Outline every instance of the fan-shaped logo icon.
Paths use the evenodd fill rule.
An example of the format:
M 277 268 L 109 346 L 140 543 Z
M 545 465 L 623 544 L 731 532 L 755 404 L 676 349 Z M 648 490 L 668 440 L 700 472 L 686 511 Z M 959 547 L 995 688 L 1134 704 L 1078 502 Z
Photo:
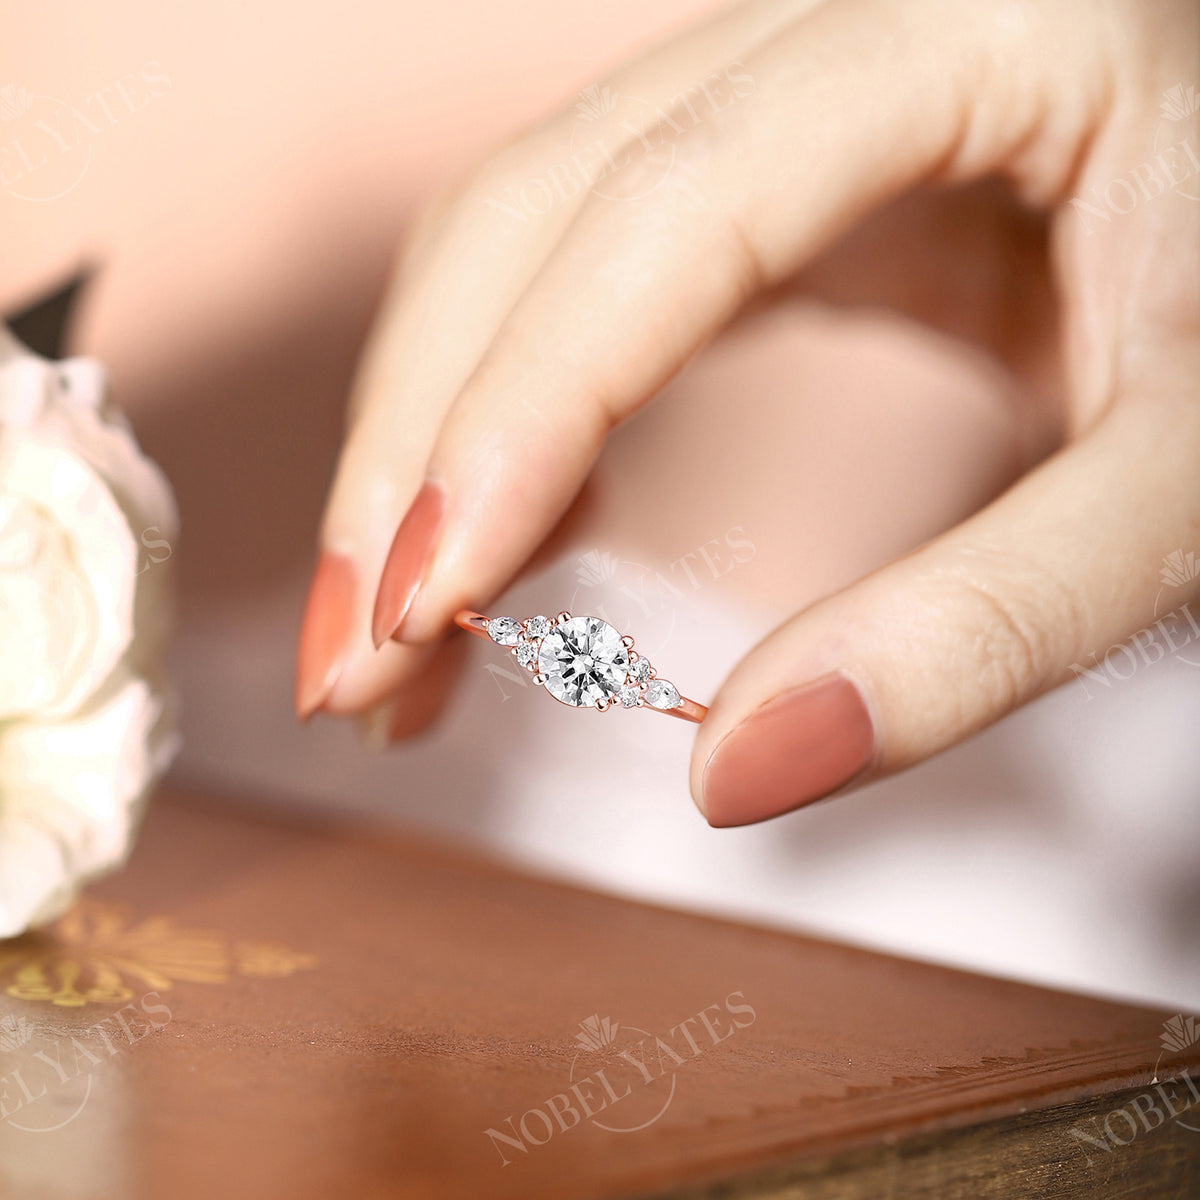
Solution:
M 615 110 L 618 97 L 608 86 L 593 84 L 579 93 L 580 98 L 575 107 L 581 118 L 588 121 L 597 121 Z
M 1197 562 L 1195 553 L 1191 551 L 1176 550 L 1167 556 L 1160 571 L 1161 582 L 1166 586 L 1177 587 L 1189 582 L 1200 574 L 1200 562 Z
M 28 111 L 33 105 L 36 96 L 27 88 L 21 85 L 10 84 L 0 85 L 0 121 L 8 122 L 18 118 Z
M 575 1041 L 586 1050 L 599 1051 L 612 1044 L 615 1040 L 620 1027 L 607 1016 L 601 1018 L 598 1014 L 594 1014 L 580 1022 L 580 1032 L 575 1035 Z
M 1177 1014 L 1164 1022 L 1160 1040 L 1165 1051 L 1180 1052 L 1187 1049 L 1200 1040 L 1200 1024 L 1194 1017 Z
M 1163 117 L 1172 121 L 1183 120 L 1200 109 L 1200 99 L 1194 86 L 1178 84 L 1164 92 L 1160 108 Z
M 34 1035 L 34 1028 L 26 1018 L 12 1014 L 0 1019 L 0 1051 L 11 1053 L 19 1049 L 28 1043 Z
M 601 585 L 616 574 L 620 566 L 620 560 L 615 556 L 597 549 L 593 549 L 580 557 L 576 573 L 576 577 L 582 586 L 592 587 Z

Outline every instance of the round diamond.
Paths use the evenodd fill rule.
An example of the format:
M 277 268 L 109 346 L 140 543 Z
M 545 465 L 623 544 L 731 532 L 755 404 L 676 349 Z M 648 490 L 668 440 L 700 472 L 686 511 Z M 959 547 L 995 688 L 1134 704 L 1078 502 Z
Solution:
M 623 687 L 621 690 L 621 703 L 627 708 L 637 708 L 638 700 L 642 694 L 636 687 Z
M 644 657 L 640 657 L 632 666 L 630 672 L 630 676 L 636 684 L 645 684 L 650 678 L 652 668 L 648 659 Z
M 522 666 L 527 668 L 533 665 L 537 661 L 538 655 L 538 648 L 533 642 L 523 641 L 517 644 L 516 653 L 517 662 Z
M 551 626 L 548 618 L 543 615 L 533 617 L 526 621 L 525 626 L 526 636 L 535 641 L 539 640 L 549 632 Z
M 561 702 L 574 706 L 590 706 L 601 700 L 608 700 L 617 695 L 625 681 L 629 660 L 619 632 L 612 626 L 596 617 L 583 616 L 571 618 L 555 627 L 539 644 L 538 667 L 551 694 Z
M 646 702 L 657 709 L 671 709 L 678 706 L 681 702 L 681 697 L 675 686 L 668 681 L 660 679 L 654 679 L 648 686 L 646 692 Z
M 511 646 L 517 643 L 521 630 L 521 625 L 514 617 L 502 616 L 490 620 L 487 627 L 487 631 L 492 640 L 498 644 L 506 646 Z

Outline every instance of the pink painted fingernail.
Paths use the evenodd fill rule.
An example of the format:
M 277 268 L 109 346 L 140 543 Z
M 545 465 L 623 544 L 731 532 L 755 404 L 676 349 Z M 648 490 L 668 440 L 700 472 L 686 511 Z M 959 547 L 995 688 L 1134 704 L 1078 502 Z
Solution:
M 321 555 L 310 586 L 298 647 L 296 678 L 295 707 L 298 716 L 305 720 L 324 704 L 340 675 L 350 639 L 351 623 L 356 599 L 357 577 L 355 565 L 349 558 L 326 551 Z
M 382 572 L 372 622 L 372 635 L 377 648 L 389 639 L 397 638 L 426 573 L 445 516 L 446 498 L 443 489 L 435 483 L 426 482 L 422 486 L 398 528 Z
M 711 753 L 702 777 L 702 800 L 706 818 L 713 827 L 739 826 L 772 818 L 826 796 L 859 775 L 874 758 L 875 739 L 871 718 L 861 693 L 847 675 L 836 673 L 780 695 L 767 702 L 726 735 Z

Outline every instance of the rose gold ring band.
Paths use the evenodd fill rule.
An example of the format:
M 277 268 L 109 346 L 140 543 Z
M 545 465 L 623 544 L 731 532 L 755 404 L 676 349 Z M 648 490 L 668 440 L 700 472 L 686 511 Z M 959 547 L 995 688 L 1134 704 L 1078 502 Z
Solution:
M 539 685 L 563 705 L 598 709 L 646 707 L 693 723 L 700 723 L 709 712 L 706 706 L 681 695 L 675 685 L 659 676 L 647 658 L 634 651 L 634 640 L 599 618 L 562 612 L 553 617 L 537 616 L 521 620 L 506 616 L 490 618 L 466 608 L 454 615 L 457 626 L 508 650 Z

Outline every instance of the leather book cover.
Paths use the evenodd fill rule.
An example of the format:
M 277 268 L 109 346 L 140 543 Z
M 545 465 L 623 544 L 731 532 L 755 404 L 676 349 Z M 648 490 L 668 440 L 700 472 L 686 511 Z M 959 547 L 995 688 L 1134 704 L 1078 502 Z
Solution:
M 1200 1195 L 1200 1028 L 1192 1017 L 985 978 L 774 930 L 640 904 L 533 877 L 467 852 L 387 831 L 172 791 L 155 800 L 127 870 L 94 886 L 65 917 L 43 932 L 0 944 L 0 1194 L 5 1200 L 260 1197 L 566 1198 L 655 1196 Z

